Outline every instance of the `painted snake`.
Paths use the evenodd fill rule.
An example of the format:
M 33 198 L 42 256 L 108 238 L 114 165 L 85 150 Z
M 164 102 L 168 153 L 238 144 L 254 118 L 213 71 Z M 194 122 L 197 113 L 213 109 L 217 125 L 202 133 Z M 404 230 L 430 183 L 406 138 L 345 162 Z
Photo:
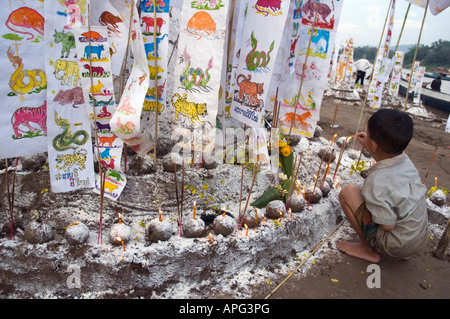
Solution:
M 209 81 L 211 77 L 209 70 L 212 66 L 212 62 L 210 60 L 210 67 L 205 70 L 204 72 L 202 68 L 190 68 L 190 61 L 189 61 L 187 66 L 182 75 L 181 77 L 180 75 L 180 80 L 186 90 L 188 90 L 194 87 L 195 86 L 201 86 L 199 87 L 205 86 Z
M 254 36 L 253 31 L 251 34 L 251 41 L 252 49 L 247 55 L 246 59 L 246 63 L 248 70 L 253 71 L 260 67 L 262 68 L 267 66 L 270 61 L 270 54 L 274 47 L 274 41 L 271 43 L 269 51 L 266 53 L 263 51 L 256 51 L 257 45 L 258 42 Z
M 75 149 L 79 146 L 83 145 L 88 141 L 89 135 L 85 130 L 79 130 L 72 134 L 69 129 L 71 124 L 67 120 L 57 116 L 57 112 L 55 110 L 55 123 L 63 129 L 62 133 L 55 136 L 55 137 L 52 141 L 52 146 L 58 151 L 64 151 L 70 149 Z M 72 144 L 78 145 L 73 147 Z
M 23 69 L 24 65 L 21 58 L 19 56 L 15 56 L 10 47 L 7 52 L 8 57 L 11 62 L 16 69 L 11 76 L 9 81 L 9 85 L 13 92 L 21 94 L 26 94 L 32 92 L 36 88 L 43 88 L 47 86 L 46 76 L 44 72 L 40 69 L 28 70 Z M 29 79 L 25 81 L 24 79 Z

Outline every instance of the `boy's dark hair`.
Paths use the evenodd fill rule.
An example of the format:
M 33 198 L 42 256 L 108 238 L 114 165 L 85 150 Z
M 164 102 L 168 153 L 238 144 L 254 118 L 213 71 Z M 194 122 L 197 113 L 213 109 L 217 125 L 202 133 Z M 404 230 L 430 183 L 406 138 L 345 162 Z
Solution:
M 381 109 L 373 114 L 369 119 L 367 128 L 369 137 L 377 143 L 383 152 L 388 154 L 397 155 L 402 153 L 409 143 L 413 135 L 413 122 L 409 115 L 405 112 L 393 109 L 389 109 Z

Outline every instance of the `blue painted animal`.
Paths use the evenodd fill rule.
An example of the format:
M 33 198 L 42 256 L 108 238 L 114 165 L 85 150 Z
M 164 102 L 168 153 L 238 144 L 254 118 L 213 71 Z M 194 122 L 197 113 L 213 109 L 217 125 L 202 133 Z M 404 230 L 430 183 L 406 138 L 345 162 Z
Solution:
M 98 59 L 101 59 L 101 54 L 103 50 L 104 52 L 104 47 L 101 43 L 101 45 L 94 46 L 90 46 L 90 49 L 88 44 L 87 47 L 86 45 L 84 52 L 84 58 L 89 59 L 91 58 L 89 53 L 89 49 L 92 55 L 96 54 Z
M 147 58 L 149 58 L 149 54 L 152 53 L 155 55 L 155 47 L 154 42 L 150 42 L 152 43 L 145 43 L 144 45 Z M 164 34 L 162 37 L 158 38 L 156 38 L 156 57 L 159 57 L 158 53 L 158 49 L 159 43 L 169 34 Z

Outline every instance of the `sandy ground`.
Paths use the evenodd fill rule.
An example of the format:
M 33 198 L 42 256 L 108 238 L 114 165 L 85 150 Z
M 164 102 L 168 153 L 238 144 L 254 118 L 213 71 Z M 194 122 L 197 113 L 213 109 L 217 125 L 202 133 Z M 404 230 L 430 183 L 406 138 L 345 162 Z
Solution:
M 383 258 L 379 264 L 380 288 L 368 288 L 367 281 L 372 282 L 376 273 L 369 268 L 370 263 L 341 253 L 336 248 L 336 242 L 343 238 L 357 241 L 357 237 L 346 222 L 344 223 L 315 254 L 293 275 L 280 286 L 279 286 L 289 275 L 280 276 L 280 279 L 255 290 L 254 298 L 264 298 L 270 295 L 270 299 L 279 299 L 350 298 L 379 299 L 392 298 L 411 299 L 450 298 L 450 258 L 449 248 L 443 261 L 432 256 L 443 231 L 443 228 L 434 229 L 432 237 L 423 253 L 412 257 L 407 261 L 394 261 Z M 445 125 L 441 123 L 414 119 L 415 129 L 414 137 L 405 151 L 413 161 L 423 179 L 428 169 L 435 146 L 439 147 L 426 180 L 427 189 L 434 186 L 434 178 L 438 177 L 438 187 L 450 187 L 450 134 L 444 134 Z M 340 126 L 333 129 L 332 134 L 336 133 L 340 136 L 354 135 L 358 127 L 364 127 L 365 119 L 375 111 L 367 107 L 363 108 L 362 125 L 357 125 L 362 110 L 361 106 L 346 105 L 342 103 L 339 107 L 335 123 Z M 323 128 L 323 137 L 329 136 L 331 123 L 332 123 L 336 104 L 331 100 L 324 100 L 321 107 L 321 116 L 318 124 Z M 441 111 L 431 110 L 441 118 L 448 118 L 448 113 Z M 447 194 L 447 206 L 449 201 Z

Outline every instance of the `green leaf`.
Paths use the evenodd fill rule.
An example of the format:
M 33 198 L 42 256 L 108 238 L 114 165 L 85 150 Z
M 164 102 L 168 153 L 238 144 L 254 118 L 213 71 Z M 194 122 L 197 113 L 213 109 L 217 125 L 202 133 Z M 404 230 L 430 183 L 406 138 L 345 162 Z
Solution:
M 281 154 L 280 153 L 280 158 L 282 166 L 286 175 L 287 175 L 288 179 L 292 176 L 293 172 L 293 152 L 291 151 L 290 155 L 286 157 Z
M 269 202 L 275 200 L 279 200 L 280 198 L 280 194 L 278 190 L 274 188 L 271 188 L 264 193 L 257 199 L 251 204 L 251 206 L 259 208 L 263 208 L 266 207 Z

